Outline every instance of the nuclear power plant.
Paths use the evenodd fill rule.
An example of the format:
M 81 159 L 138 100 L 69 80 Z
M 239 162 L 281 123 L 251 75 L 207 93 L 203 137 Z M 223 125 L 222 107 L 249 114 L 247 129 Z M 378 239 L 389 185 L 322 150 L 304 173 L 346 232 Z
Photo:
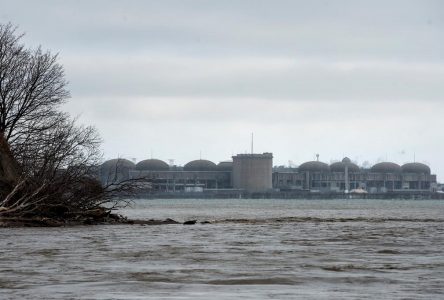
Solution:
M 273 167 L 273 153 L 263 153 L 261 154 L 240 154 L 233 156 L 231 161 L 223 161 L 216 164 L 208 160 L 200 159 L 191 161 L 183 166 L 170 165 L 161 160 L 155 159 L 142 160 L 136 164 L 126 159 L 115 159 L 107 161 L 100 166 L 100 178 L 103 184 L 130 179 L 142 179 L 146 181 L 146 187 L 145 191 L 151 195 L 183 195 L 189 193 L 196 194 L 201 193 L 219 195 L 271 194 L 275 196 L 284 195 L 312 194 L 323 195 L 356 194 L 365 195 L 398 194 L 406 195 L 413 194 L 426 194 L 436 192 L 437 186 L 436 175 L 432 174 L 429 166 L 416 162 L 407 163 L 402 166 L 392 162 L 380 162 L 369 168 L 360 167 L 346 157 L 340 161 L 329 164 L 320 161 L 318 156 L 316 160 L 302 163 L 297 167 Z
M 262 154 L 239 154 L 233 157 L 233 163 L 231 173 L 234 189 L 242 189 L 251 192 L 264 192 L 272 189 L 272 159 L 273 157 L 271 153 L 264 153 Z

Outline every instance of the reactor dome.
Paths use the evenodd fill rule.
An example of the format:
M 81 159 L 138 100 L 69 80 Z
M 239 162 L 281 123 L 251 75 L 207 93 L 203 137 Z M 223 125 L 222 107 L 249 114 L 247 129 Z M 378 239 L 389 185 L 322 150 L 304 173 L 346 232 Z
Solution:
M 352 163 L 350 159 L 347 157 L 346 157 L 340 162 L 336 162 L 331 164 L 330 167 L 331 172 L 345 172 L 345 168 L 348 167 L 348 171 L 351 172 L 359 172 L 360 168 L 356 164 Z
M 120 158 L 118 159 L 112 159 L 104 162 L 101 166 L 101 170 L 108 170 L 110 171 L 122 169 L 120 170 L 132 170 L 136 167 L 134 163 L 129 160 Z
M 183 168 L 184 171 L 215 171 L 217 168 L 216 164 L 215 164 L 211 161 L 199 159 L 201 160 L 196 160 L 188 162 Z
M 122 180 L 129 179 L 130 177 L 130 171 L 135 169 L 135 164 L 129 160 L 123 159 L 112 159 L 103 163 L 100 168 L 100 176 L 102 183 L 107 184 L 111 182 L 118 182 Z
M 428 174 L 432 173 L 431 172 L 430 168 L 426 165 L 421 163 L 406 163 L 401 167 L 403 172 L 406 173 Z
M 351 159 L 347 157 L 344 157 L 342 160 L 343 163 L 351 163 Z
M 374 173 L 400 173 L 402 170 L 400 166 L 398 164 L 390 162 L 383 162 L 375 164 L 373 167 L 371 167 L 370 171 Z
M 298 169 L 301 172 L 326 172 L 330 171 L 329 165 L 325 163 L 318 161 L 308 161 L 310 162 L 306 162 L 300 165 Z
M 231 161 L 222 161 L 224 162 L 220 162 L 217 166 L 217 170 L 220 171 L 226 171 L 226 172 L 234 170 L 233 169 L 233 162 Z
M 145 159 L 147 160 L 143 160 L 136 164 L 136 169 L 142 171 L 168 171 L 169 169 L 169 165 L 165 162 L 161 160 L 157 159 Z

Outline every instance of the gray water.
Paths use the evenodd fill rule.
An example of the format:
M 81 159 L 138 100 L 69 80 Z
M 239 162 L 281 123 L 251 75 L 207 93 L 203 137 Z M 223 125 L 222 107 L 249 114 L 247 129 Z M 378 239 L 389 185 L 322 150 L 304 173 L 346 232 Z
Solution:
M 139 225 L 89 226 L 66 228 L 0 228 L 0 299 L 254 299 L 444 299 L 444 201 L 360 200 L 137 200 L 132 207 L 120 211 L 131 218 L 154 219 L 172 218 L 181 221 L 192 219 L 211 222 L 213 224 L 144 226 Z

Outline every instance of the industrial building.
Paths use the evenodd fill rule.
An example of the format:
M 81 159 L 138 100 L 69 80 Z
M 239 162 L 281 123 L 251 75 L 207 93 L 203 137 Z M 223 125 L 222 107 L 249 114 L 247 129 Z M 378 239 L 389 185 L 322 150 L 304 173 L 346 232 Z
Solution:
M 392 162 L 381 162 L 376 164 L 369 169 L 361 168 L 346 157 L 342 161 L 333 163 L 329 165 L 318 160 L 306 162 L 294 169 L 281 169 L 273 171 L 273 187 L 282 191 L 295 190 L 304 190 L 323 193 L 340 192 L 349 192 L 359 190 L 368 193 L 404 192 L 432 191 L 436 186 L 436 175 L 431 174 L 431 170 L 427 165 L 415 162 L 411 163 L 407 163 L 401 166 Z
M 246 190 L 250 192 L 262 192 L 272 190 L 272 160 L 273 156 L 272 153 L 264 153 L 262 154 L 239 154 L 233 157 L 232 175 L 233 181 L 233 188 Z
M 119 160 L 111 160 L 104 163 L 101 168 L 100 175 L 102 183 L 106 184 L 109 180 L 113 181 L 115 178 L 122 179 L 142 178 L 146 180 L 153 192 L 199 192 L 205 190 L 215 190 L 232 188 L 232 162 L 222 162 L 217 165 L 210 161 L 201 159 L 188 162 L 183 167 L 177 166 L 170 166 L 166 163 L 157 159 L 149 159 L 141 161 L 136 164 L 124 158 Z M 115 170 L 118 170 L 119 176 L 114 176 Z
M 330 164 L 318 160 L 302 163 L 298 168 L 273 168 L 273 156 L 271 152 L 261 154 L 239 154 L 232 157 L 232 161 L 224 161 L 217 164 L 208 160 L 201 159 L 191 161 L 183 166 L 170 166 L 166 162 L 156 159 L 148 159 L 140 161 L 136 164 L 126 159 L 116 159 L 105 162 L 100 169 L 100 177 L 103 184 L 129 179 L 140 178 L 146 180 L 146 190 L 153 194 L 198 192 L 210 192 L 219 193 L 223 191 L 228 191 L 242 193 L 292 193 L 305 192 L 325 194 L 346 193 L 358 192 L 371 194 L 401 192 L 433 192 L 437 190 L 436 175 L 432 174 L 430 169 L 427 165 L 417 162 L 407 163 L 401 166 L 392 162 L 380 162 L 369 168 L 361 168 L 346 157 L 340 161 Z

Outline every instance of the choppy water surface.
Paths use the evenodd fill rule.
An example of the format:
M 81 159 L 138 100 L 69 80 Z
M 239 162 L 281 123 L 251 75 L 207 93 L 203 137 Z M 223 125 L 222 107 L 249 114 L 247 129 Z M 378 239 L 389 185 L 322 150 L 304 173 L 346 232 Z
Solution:
M 241 298 L 246 299 L 440 299 L 444 299 L 444 201 L 358 200 L 138 200 L 133 207 L 121 211 L 132 218 L 172 218 L 180 221 L 194 219 L 201 221 L 210 220 L 213 224 L 144 226 L 97 226 L 66 228 L 0 228 L 0 298 L 29 299 L 225 299 Z

